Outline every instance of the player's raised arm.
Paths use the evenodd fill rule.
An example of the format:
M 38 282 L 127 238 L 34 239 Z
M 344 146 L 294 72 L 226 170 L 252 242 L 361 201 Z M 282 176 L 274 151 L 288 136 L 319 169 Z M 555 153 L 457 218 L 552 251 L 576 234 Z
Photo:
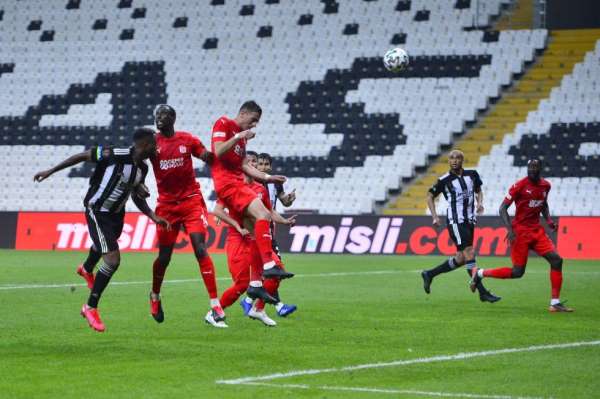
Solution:
M 292 205 L 296 198 L 296 190 L 294 189 L 289 193 L 281 192 L 278 194 L 278 198 L 282 204 L 282 205 L 286 207 L 290 207 Z
M 297 215 L 292 215 L 291 217 L 287 218 L 284 217 L 274 210 L 272 210 L 271 213 L 272 218 L 273 222 L 284 225 L 286 225 L 292 226 L 296 223 L 296 219 Z
M 95 149 L 90 149 L 83 152 L 73 155 L 50 169 L 36 173 L 33 178 L 35 182 L 40 182 L 44 180 L 53 174 L 59 171 L 86 161 L 92 161 L 92 151 Z M 101 147 L 99 147 L 101 152 Z
M 217 131 L 212 133 L 213 135 L 215 154 L 216 157 L 220 158 L 235 146 L 235 144 L 241 140 L 249 140 L 253 138 L 256 134 L 251 130 L 247 130 L 235 134 L 234 136 L 229 139 L 225 141 L 216 141 L 220 136 L 225 137 L 226 133 Z
M 250 165 L 248 163 L 247 159 L 243 161 L 242 168 L 243 172 L 250 177 L 261 182 L 274 183 L 283 183 L 287 180 L 285 176 L 277 175 L 270 175 L 266 173 L 262 172 Z

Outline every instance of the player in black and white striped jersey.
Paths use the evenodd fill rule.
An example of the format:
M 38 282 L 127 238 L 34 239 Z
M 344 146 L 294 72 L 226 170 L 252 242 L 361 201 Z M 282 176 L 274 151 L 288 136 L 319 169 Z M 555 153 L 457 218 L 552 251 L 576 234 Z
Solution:
M 120 255 L 118 242 L 124 223 L 125 205 L 130 195 L 138 208 L 154 222 L 168 228 L 168 222 L 154 213 L 149 207 L 145 199 L 149 194 L 144 182 L 148 167 L 144 160 L 156 153 L 156 142 L 153 129 L 140 128 L 136 130 L 133 136 L 134 145 L 129 148 L 118 148 L 95 146 L 81 153 L 72 156 L 50 169 L 37 173 L 34 177 L 34 181 L 41 182 L 56 172 L 86 161 L 96 163 L 95 169 L 89 181 L 90 186 L 84 200 L 89 233 L 93 243 L 86 261 L 76 270 L 86 281 L 91 290 L 87 304 L 83 305 L 81 312 L 93 329 L 100 332 L 104 331 L 105 327 L 100 318 L 97 308 L 102 293 L 120 264 Z M 93 270 L 100 258 L 104 259 L 94 278 Z
M 483 193 L 481 189 L 482 183 L 477 170 L 463 170 L 464 154 L 458 150 L 452 150 L 447 158 L 451 170 L 439 178 L 435 184 L 429 189 L 427 203 L 433 219 L 433 225 L 437 227 L 441 225 L 435 206 L 434 200 L 439 194 L 443 194 L 448 203 L 446 214 L 447 229 L 457 249 L 456 255 L 436 267 L 421 273 L 423 279 L 425 292 L 429 294 L 431 284 L 435 276 L 442 273 L 446 273 L 466 264 L 469 277 L 471 274 L 471 270 L 476 266 L 475 253 L 473 246 L 474 231 L 477 214 L 483 213 Z M 501 299 L 490 292 L 480 283 L 477 287 L 481 301 L 493 303 Z

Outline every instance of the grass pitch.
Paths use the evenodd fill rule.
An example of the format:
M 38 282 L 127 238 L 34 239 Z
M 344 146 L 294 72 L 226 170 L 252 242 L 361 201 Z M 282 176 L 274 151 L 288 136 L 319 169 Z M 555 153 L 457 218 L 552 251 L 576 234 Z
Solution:
M 481 303 L 468 289 L 466 272 L 460 270 L 435 278 L 431 295 L 424 294 L 418 270 L 438 264 L 443 258 L 431 257 L 285 255 L 284 261 L 298 276 L 281 284 L 282 299 L 300 306 L 298 311 L 286 319 L 277 318 L 273 308 L 266 308 L 279 325 L 272 329 L 244 317 L 238 303 L 227 310 L 229 329 L 214 329 L 203 322 L 209 304 L 192 255 L 176 253 L 168 270 L 163 291 L 164 323 L 160 326 L 149 316 L 148 295 L 150 287 L 152 254 L 124 254 L 120 268 L 99 305 L 107 330 L 103 335 L 92 331 L 78 314 L 89 293 L 74 269 L 86 256 L 77 252 L 30 252 L 0 251 L 0 397 L 5 398 L 134 398 L 229 398 L 284 397 L 301 398 L 450 397 L 495 398 L 524 397 L 584 398 L 599 397 L 600 341 L 600 262 L 565 261 L 563 295 L 577 311 L 571 314 L 550 314 L 547 310 L 550 293 L 548 267 L 543 260 L 533 257 L 522 280 L 505 281 L 486 279 L 483 283 L 504 299 L 496 304 Z M 501 349 L 583 342 L 586 346 L 499 353 Z M 216 381 L 283 373 L 299 370 L 299 374 L 246 381 L 250 384 L 220 384 Z M 229 285 L 224 256 L 215 256 L 220 293 Z M 505 258 L 481 258 L 481 267 L 510 265 Z M 488 353 L 446 358 L 434 357 L 484 351 Z

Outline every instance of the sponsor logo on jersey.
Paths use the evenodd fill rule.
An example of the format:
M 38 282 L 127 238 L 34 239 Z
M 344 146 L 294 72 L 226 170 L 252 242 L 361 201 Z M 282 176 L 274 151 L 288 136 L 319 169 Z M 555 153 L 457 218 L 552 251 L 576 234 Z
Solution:
M 162 170 L 166 170 L 183 166 L 184 162 L 184 158 L 183 157 L 179 157 L 179 158 L 168 159 L 164 160 L 160 160 L 160 169 Z
M 224 132 L 214 132 L 213 135 L 214 138 L 225 137 L 226 137 L 226 133 Z
M 544 200 L 530 200 L 529 203 L 529 207 L 532 208 L 536 208 L 542 206 L 544 202 Z

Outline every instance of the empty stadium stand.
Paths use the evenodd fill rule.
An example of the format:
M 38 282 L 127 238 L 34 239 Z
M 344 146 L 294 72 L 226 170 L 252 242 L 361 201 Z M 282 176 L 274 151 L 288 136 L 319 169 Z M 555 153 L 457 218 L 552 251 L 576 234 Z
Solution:
M 477 27 L 488 26 L 505 1 L 495 0 L 481 1 L 477 11 L 466 1 L 301 1 L 297 2 L 212 0 L 200 6 L 197 1 L 124 0 L 113 3 L 66 1 L 59 8 L 56 2 L 35 0 L 19 3 L 18 13 L 12 2 L 0 0 L 4 16 L 0 29 L 0 64 L 13 67 L 0 67 L 0 91 L 6 94 L 0 114 L 0 152 L 7 168 L 18 172 L 10 175 L 0 198 L 1 210 L 80 210 L 90 168 L 76 168 L 53 177 L 52 184 L 33 185 L 32 173 L 94 143 L 125 144 L 134 126 L 151 125 L 154 104 L 168 102 L 178 110 L 178 129 L 194 132 L 208 145 L 212 124 L 221 114 L 234 115 L 242 101 L 253 98 L 266 110 L 250 148 L 276 155 L 276 171 L 287 174 L 299 195 L 294 207 L 328 213 L 368 213 L 388 198 L 388 190 L 396 190 L 449 146 L 503 92 L 546 45 L 546 30 L 487 32 Z M 411 56 L 410 68 L 395 76 L 382 68 L 380 56 L 394 43 L 400 43 Z M 208 171 L 198 162 L 198 176 L 206 198 L 214 198 Z M 40 41 L 43 31 L 53 31 L 52 40 Z
M 488 154 L 494 145 L 502 142 L 505 136 L 517 129 L 523 129 L 519 124 L 531 118 L 540 105 L 543 109 L 549 108 L 547 97 L 557 95 L 555 90 L 561 83 L 564 75 L 568 81 L 570 72 L 581 67 L 578 63 L 591 56 L 588 52 L 593 50 L 600 35 L 600 31 L 591 30 L 553 31 L 547 47 L 531 68 L 509 88 L 504 90 L 501 97 L 488 113 L 480 118 L 474 128 L 468 130 L 464 137 L 454 142 L 454 147 L 465 151 L 467 168 L 478 164 L 480 157 Z M 445 155 L 432 164 L 424 174 L 405 189 L 401 195 L 385 212 L 392 213 L 415 214 L 424 214 L 426 210 L 425 199 L 427 190 L 440 175 L 446 172 L 448 168 Z M 548 114 L 561 114 L 564 108 L 569 114 L 582 112 L 579 108 L 588 110 L 587 120 L 598 120 L 598 116 L 593 116 L 593 99 L 590 103 L 585 100 L 576 107 L 553 106 Z M 563 160 L 546 158 L 552 165 L 569 161 L 571 165 L 579 161 L 579 168 L 588 167 L 593 158 L 581 158 L 576 162 L 578 146 Z M 512 162 L 513 158 L 509 156 L 501 170 L 511 174 L 508 170 L 516 166 L 524 166 L 525 159 Z M 543 152 L 531 147 L 526 157 L 543 156 Z M 487 208 L 486 214 L 495 214 L 497 210 L 497 202 Z M 508 186 L 494 190 L 493 194 L 501 196 Z M 556 172 L 547 170 L 547 176 L 554 177 Z M 574 208 L 570 213 L 575 214 L 581 210 Z M 497 171 L 501 165 L 495 165 Z M 563 175 L 569 173 L 564 169 Z

